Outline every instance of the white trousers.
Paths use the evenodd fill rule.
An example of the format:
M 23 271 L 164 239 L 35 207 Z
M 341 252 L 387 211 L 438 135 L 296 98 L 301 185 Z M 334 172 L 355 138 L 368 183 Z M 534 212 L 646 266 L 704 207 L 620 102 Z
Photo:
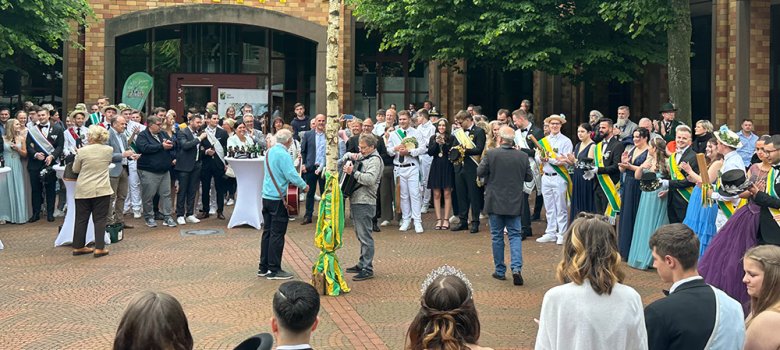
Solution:
M 403 221 L 407 222 L 411 219 L 418 223 L 422 224 L 421 217 L 421 192 L 419 191 L 420 181 L 420 173 L 418 166 L 400 167 L 395 166 L 394 169 L 394 175 L 399 178 L 400 194 L 400 203 Z
M 542 175 L 542 194 L 546 211 L 547 227 L 545 231 L 545 235 L 560 237 L 564 235 L 568 225 L 568 205 L 566 195 L 567 184 L 565 179 L 558 175 L 554 176 Z
M 427 188 L 428 179 L 433 158 L 432 156 L 424 155 L 420 155 L 419 159 L 421 163 L 421 186 L 420 186 L 422 193 L 422 205 L 427 205 L 431 200 L 431 190 Z
M 140 180 L 137 169 L 137 161 L 129 160 L 128 163 L 128 182 L 129 186 L 128 193 L 124 205 L 124 211 L 126 212 L 132 209 L 135 212 L 142 212 L 142 206 L 141 189 Z

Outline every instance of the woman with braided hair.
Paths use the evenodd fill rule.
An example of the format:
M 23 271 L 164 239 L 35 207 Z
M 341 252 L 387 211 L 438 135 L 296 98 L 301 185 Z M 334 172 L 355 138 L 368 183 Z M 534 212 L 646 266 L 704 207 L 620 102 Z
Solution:
M 446 265 L 431 272 L 423 284 L 420 310 L 408 329 L 405 349 L 410 350 L 493 350 L 489 348 L 477 346 L 480 334 L 480 324 L 473 300 L 473 292 L 471 284 L 461 271 Z

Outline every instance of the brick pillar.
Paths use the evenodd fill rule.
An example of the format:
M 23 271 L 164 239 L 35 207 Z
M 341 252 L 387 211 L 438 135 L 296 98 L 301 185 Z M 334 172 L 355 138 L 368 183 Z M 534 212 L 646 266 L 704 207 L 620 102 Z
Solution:
M 742 119 L 753 119 L 757 134 L 769 133 L 770 99 L 770 24 L 771 20 L 770 0 L 753 0 L 748 3 L 750 7 L 749 52 L 749 111 L 748 115 L 740 116 L 734 121 L 733 128 L 739 129 Z

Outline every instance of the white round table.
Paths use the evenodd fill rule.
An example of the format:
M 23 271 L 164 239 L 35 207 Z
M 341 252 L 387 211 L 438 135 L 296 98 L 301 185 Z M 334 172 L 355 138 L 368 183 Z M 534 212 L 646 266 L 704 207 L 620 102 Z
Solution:
M 233 212 L 227 227 L 232 228 L 241 225 L 249 225 L 260 231 L 263 222 L 262 211 L 262 187 L 264 176 L 264 157 L 250 159 L 242 159 L 226 158 L 236 176 L 237 185 L 236 196 Z
M 4 167 L 0 168 L 0 179 L 4 178 L 8 172 L 9 173 L 11 170 L 11 168 L 6 166 L 7 167 Z M 4 249 L 4 246 L 1 240 L 0 241 L 0 250 Z
M 75 189 L 77 180 L 63 180 L 66 190 L 66 201 L 68 209 L 66 212 L 66 216 L 55 241 L 55 247 L 60 246 L 72 244 L 75 227 L 75 213 L 76 209 L 75 202 Z M 85 243 L 90 243 L 95 241 L 94 222 L 91 215 L 88 224 Z M 62 179 L 64 174 L 65 166 L 57 165 L 52 167 L 56 172 L 58 178 Z M 105 236 L 104 237 L 105 244 L 110 244 L 110 236 L 108 232 L 104 232 Z M 116 166 L 114 164 L 110 164 L 108 169 L 110 169 Z

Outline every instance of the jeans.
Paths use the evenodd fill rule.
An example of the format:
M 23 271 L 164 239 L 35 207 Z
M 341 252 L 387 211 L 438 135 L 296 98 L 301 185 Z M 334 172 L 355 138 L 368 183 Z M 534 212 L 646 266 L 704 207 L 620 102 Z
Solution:
M 352 204 L 350 208 L 353 223 L 358 241 L 360 242 L 360 258 L 357 266 L 362 269 L 373 274 L 373 258 L 375 250 L 374 241 L 372 234 L 372 219 L 376 211 L 376 206 L 368 204 Z
M 523 264 L 522 255 L 522 243 L 520 233 L 521 223 L 520 216 L 516 216 L 489 214 L 489 221 L 492 238 L 492 249 L 495 268 L 495 272 L 500 275 L 506 274 L 506 266 L 504 262 L 504 228 L 506 228 L 509 241 L 510 251 L 510 268 L 513 273 L 520 272 Z

